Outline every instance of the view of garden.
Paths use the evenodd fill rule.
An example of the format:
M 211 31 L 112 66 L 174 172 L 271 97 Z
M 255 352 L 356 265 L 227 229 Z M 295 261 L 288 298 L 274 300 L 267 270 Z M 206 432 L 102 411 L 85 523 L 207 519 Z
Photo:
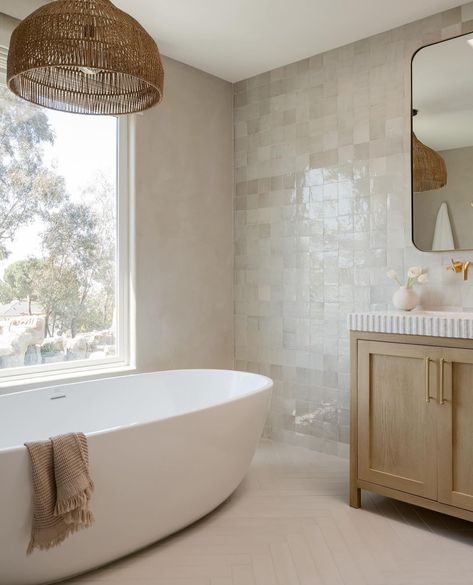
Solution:
M 114 319 L 115 297 L 116 219 L 116 119 L 81 117 L 41 109 L 16 98 L 4 87 L 0 87 L 0 304 L 0 367 L 14 367 L 73 359 L 98 358 L 115 354 Z

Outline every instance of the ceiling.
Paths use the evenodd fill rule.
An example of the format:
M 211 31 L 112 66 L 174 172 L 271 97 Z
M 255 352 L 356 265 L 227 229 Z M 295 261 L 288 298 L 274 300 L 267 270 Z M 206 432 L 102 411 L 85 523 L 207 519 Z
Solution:
M 459 5 L 461 0 L 254 0 L 135 0 L 113 0 L 116 5 L 138 19 L 157 41 L 163 54 L 227 80 L 234 82 L 373 35 Z M 0 0 L 0 11 L 21 18 L 46 1 L 42 0 Z
M 413 62 L 413 107 L 419 111 L 414 120 L 414 129 L 418 138 L 430 147 L 439 151 L 472 146 L 473 142 L 472 130 L 473 126 L 473 34 L 443 42 L 424 48 L 417 53 Z

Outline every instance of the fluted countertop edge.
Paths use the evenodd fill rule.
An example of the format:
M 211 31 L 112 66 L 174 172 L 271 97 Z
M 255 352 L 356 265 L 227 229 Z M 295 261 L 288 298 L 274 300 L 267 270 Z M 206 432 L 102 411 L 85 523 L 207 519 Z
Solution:
M 348 328 L 353 331 L 400 334 L 465 339 L 473 339 L 473 313 L 468 313 L 441 311 L 414 311 L 410 312 L 392 311 L 384 312 L 356 312 L 348 315 Z

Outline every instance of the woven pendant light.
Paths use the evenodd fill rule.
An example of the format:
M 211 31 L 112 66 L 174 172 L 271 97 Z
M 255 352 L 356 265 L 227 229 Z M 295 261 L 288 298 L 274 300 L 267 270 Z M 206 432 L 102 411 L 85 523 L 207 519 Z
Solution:
M 8 56 L 7 75 L 8 86 L 17 95 L 26 100 L 45 107 L 72 113 L 108 115 L 127 114 L 144 110 L 160 102 L 163 94 L 163 69 L 158 48 L 154 40 L 136 20 L 114 6 L 110 0 L 56 0 L 38 9 L 19 24 L 12 34 Z
M 447 184 L 447 169 L 444 159 L 435 151 L 425 145 L 412 133 L 412 147 L 413 169 L 413 188 L 414 192 L 421 192 L 439 189 L 443 187 Z

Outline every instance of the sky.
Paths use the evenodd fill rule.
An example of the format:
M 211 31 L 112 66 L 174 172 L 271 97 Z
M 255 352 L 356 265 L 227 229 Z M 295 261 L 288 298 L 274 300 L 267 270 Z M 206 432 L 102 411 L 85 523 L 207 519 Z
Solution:
M 66 181 L 66 187 L 73 200 L 80 201 L 82 189 L 90 183 L 100 170 L 109 180 L 113 185 L 116 177 L 116 168 L 117 148 L 116 144 L 117 118 L 110 116 L 89 116 L 63 113 L 44 109 L 56 136 L 54 145 L 45 147 L 45 160 L 56 168 L 57 173 L 63 176 Z M 6 266 L 15 261 L 37 255 L 40 248 L 40 242 L 39 233 L 42 227 L 40 223 L 35 223 L 18 229 L 15 239 L 9 246 L 11 253 L 7 259 L 0 263 L 0 277 L 2 277 Z

